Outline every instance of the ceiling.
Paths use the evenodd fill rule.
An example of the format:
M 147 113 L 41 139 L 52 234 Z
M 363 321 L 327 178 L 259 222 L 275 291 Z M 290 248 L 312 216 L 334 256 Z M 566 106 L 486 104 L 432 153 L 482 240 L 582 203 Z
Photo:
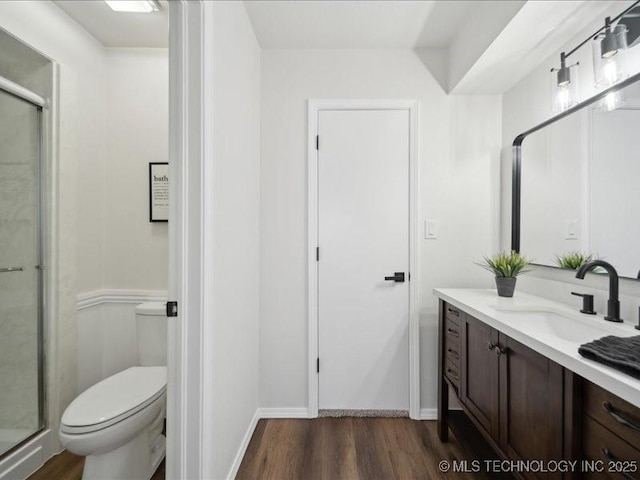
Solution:
M 456 34 L 456 27 L 472 10 L 472 5 L 479 3 L 473 0 L 423 1 L 363 1 L 315 0 L 301 1 L 245 0 L 245 5 L 258 40 L 263 48 L 388 48 L 447 47 Z
M 335 49 L 413 49 L 446 92 L 467 94 L 480 93 L 502 93 L 510 88 L 542 62 L 560 46 L 570 42 L 583 27 L 602 15 L 620 12 L 631 1 L 597 0 L 528 0 L 287 0 L 244 0 L 244 4 L 261 48 Z M 57 5 L 106 47 L 168 47 L 168 0 L 160 0 L 162 11 L 150 14 L 115 13 L 101 0 L 53 0 Z
M 167 0 L 160 0 L 161 10 L 150 14 L 138 13 L 121 13 L 112 11 L 105 2 L 94 0 L 54 0 L 54 3 L 106 47 L 125 47 L 164 48 L 168 47 L 168 12 L 169 6 Z

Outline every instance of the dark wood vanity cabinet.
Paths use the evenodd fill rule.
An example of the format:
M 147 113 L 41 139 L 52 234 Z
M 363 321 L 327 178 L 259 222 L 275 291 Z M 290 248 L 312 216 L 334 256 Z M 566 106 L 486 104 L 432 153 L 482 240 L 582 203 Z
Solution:
M 441 387 L 439 413 L 441 439 L 446 440 L 446 413 L 448 402 L 448 386 L 451 386 L 468 416 L 502 457 L 514 460 L 556 460 L 564 458 L 563 445 L 564 377 L 562 367 L 529 348 L 517 342 L 457 308 L 442 302 L 440 306 L 441 340 Z M 447 348 L 449 329 L 458 331 L 459 337 L 459 381 L 456 385 L 447 373 Z M 521 478 L 563 478 L 560 474 L 547 476 L 524 473 Z M 456 322 L 452 327 L 450 318 L 455 318 Z
M 535 351 L 500 333 L 497 347 L 501 349 L 499 370 L 500 374 L 499 386 L 500 408 L 500 448 L 508 458 L 518 460 L 541 460 L 546 462 L 564 458 L 563 445 L 563 403 L 564 385 L 563 368 Z M 563 478 L 560 476 L 544 476 L 524 473 L 523 478 Z
M 617 478 L 640 479 L 640 417 L 640 409 L 619 398 L 591 382 L 583 380 L 582 388 L 582 458 L 591 462 L 601 461 L 605 468 L 605 472 L 589 472 L 584 474 L 583 478 Z
M 461 342 L 462 354 L 461 387 L 458 396 L 460 400 L 469 411 L 484 433 L 497 443 L 500 429 L 499 418 L 499 359 L 491 345 L 498 345 L 498 332 L 465 313 L 461 311 L 462 321 L 462 331 Z
M 539 353 L 494 329 L 460 309 L 441 300 L 439 322 L 439 354 L 438 429 L 441 441 L 447 440 L 449 422 L 448 397 L 450 391 L 456 395 L 465 413 L 500 457 L 515 461 L 575 460 L 577 467 L 571 472 L 541 474 L 522 472 L 514 474 L 518 479 L 640 479 L 640 409 L 566 369 Z

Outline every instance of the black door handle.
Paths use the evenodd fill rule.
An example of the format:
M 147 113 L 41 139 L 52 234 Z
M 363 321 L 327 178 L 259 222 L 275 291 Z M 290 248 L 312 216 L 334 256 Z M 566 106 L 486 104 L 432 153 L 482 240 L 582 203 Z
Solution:
M 405 276 L 404 272 L 395 272 L 393 276 L 385 276 L 385 281 L 393 281 L 397 283 L 403 283 L 405 280 Z

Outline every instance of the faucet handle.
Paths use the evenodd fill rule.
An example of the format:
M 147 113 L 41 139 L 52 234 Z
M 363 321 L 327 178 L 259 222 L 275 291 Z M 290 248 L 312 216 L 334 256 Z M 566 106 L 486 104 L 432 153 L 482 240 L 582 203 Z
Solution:
M 572 295 L 578 296 L 583 298 L 583 308 L 579 311 L 582 313 L 593 315 L 597 313 L 594 309 L 594 296 L 591 294 L 584 294 L 576 292 L 571 292 Z

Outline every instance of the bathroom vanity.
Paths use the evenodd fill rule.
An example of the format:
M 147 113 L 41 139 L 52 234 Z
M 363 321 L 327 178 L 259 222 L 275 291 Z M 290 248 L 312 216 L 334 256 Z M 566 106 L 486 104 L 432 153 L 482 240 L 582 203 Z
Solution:
M 438 430 L 441 441 L 447 441 L 449 425 L 449 393 L 456 396 L 463 410 L 502 459 L 546 462 L 558 460 L 577 460 L 573 471 L 538 473 L 529 472 L 515 473 L 518 478 L 640 478 L 640 380 L 580 356 L 577 349 L 581 344 L 607 335 L 632 336 L 639 334 L 632 326 L 608 323 L 600 316 L 584 315 L 562 304 L 519 292 L 512 298 L 499 298 L 493 290 L 439 289 L 434 291 L 439 298 L 439 361 Z

